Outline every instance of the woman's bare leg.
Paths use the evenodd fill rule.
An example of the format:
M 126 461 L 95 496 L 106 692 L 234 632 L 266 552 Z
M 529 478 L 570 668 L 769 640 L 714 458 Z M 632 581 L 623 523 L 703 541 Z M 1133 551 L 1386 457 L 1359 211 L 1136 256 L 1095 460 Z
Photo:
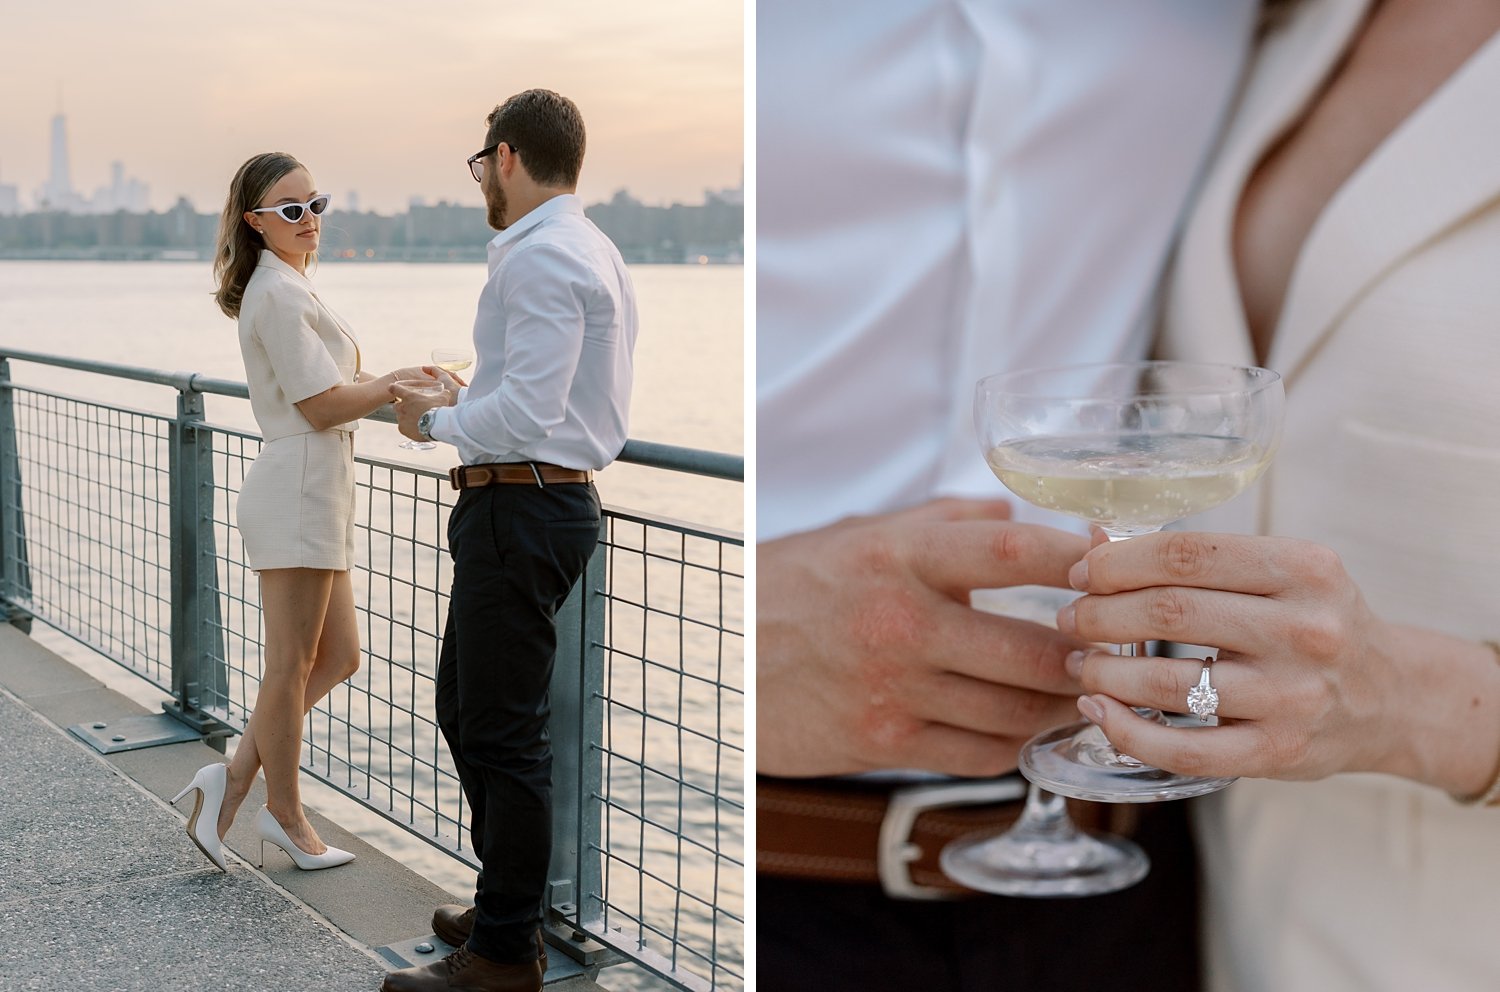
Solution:
M 360 649 L 349 573 L 307 569 L 280 569 L 261 572 L 262 601 L 267 635 L 265 672 L 253 713 L 229 769 L 229 786 L 218 826 L 221 837 L 225 834 L 262 764 L 266 767 L 268 806 L 294 842 L 305 852 L 316 854 L 326 849 L 303 813 L 298 785 L 302 723 L 306 713 L 336 685 L 357 670 Z
M 312 669 L 309 674 L 303 698 L 303 717 L 335 686 L 350 677 L 359 669 L 360 651 L 351 579 L 348 572 L 334 572 L 328 603 Z M 227 789 L 218 824 L 220 838 L 226 835 L 238 810 L 251 788 L 262 762 L 255 736 L 253 719 L 242 734 L 229 768 Z

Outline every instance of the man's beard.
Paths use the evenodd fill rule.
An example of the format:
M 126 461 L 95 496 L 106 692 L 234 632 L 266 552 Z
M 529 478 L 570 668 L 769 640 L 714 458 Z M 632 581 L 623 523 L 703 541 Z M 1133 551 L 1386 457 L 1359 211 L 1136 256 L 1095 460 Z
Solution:
M 503 190 L 496 181 L 492 186 L 486 189 L 487 223 L 493 230 L 502 231 L 508 226 L 505 215 L 508 204 Z

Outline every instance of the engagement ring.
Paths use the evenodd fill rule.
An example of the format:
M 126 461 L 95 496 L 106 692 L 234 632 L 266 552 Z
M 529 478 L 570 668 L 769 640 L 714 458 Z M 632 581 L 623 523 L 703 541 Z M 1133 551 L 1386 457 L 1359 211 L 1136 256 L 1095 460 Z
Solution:
M 1199 718 L 1200 723 L 1206 724 L 1211 716 L 1215 715 L 1220 696 L 1210 682 L 1211 657 L 1205 657 L 1198 684 L 1189 690 L 1187 698 L 1188 710 Z

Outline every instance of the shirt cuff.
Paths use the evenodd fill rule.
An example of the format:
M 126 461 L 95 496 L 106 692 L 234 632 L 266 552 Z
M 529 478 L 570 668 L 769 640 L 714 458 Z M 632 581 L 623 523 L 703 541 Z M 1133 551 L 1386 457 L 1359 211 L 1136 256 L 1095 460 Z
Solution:
M 434 407 L 434 413 L 428 433 L 435 440 L 456 445 L 461 435 L 457 422 L 456 409 L 452 406 Z

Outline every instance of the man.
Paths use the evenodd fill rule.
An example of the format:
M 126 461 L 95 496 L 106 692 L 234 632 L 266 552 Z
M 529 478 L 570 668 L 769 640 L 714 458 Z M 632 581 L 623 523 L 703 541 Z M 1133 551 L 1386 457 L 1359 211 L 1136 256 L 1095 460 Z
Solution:
M 1254 25 L 1254 0 L 1150 0 L 1118 6 L 1081 0 L 872 0 L 855 6 L 764 0 L 757 7 L 757 737 L 757 981 L 775 990 L 977 989 L 1194 988 L 1193 859 L 1179 804 L 1150 809 L 1136 840 L 1157 856 L 1147 881 L 1124 893 L 1066 902 L 985 897 L 945 903 L 961 888 L 939 868 L 943 838 L 1001 830 L 1017 809 L 946 794 L 936 801 L 972 804 L 932 813 L 901 768 L 953 776 L 995 776 L 1015 769 L 1018 746 L 1037 731 L 1076 720 L 1078 687 L 1063 663 L 1077 643 L 1050 630 L 970 609 L 972 590 L 1032 583 L 1066 587 L 1066 565 L 1088 549 L 1082 535 L 1012 522 L 976 444 L 970 415 L 975 381 L 1006 369 L 1140 358 L 1147 345 L 1154 291 L 1182 211 L 1232 94 Z M 1017 517 L 1061 524 L 1021 505 Z
M 471 384 L 462 387 L 449 377 L 449 401 L 424 399 L 395 385 L 399 429 L 410 438 L 453 443 L 462 463 L 451 475 L 460 492 L 448 525 L 455 575 L 435 685 L 438 720 L 472 809 L 471 836 L 481 867 L 473 909 L 439 907 L 433 930 L 460 950 L 434 965 L 391 973 L 382 987 L 389 992 L 436 992 L 456 988 L 486 992 L 532 992 L 541 988 L 546 959 L 540 928 L 552 825 L 548 690 L 556 644 L 555 613 L 579 578 L 599 539 L 600 503 L 590 473 L 608 465 L 625 445 L 637 316 L 632 282 L 617 249 L 585 216 L 575 192 L 585 148 L 584 123 L 573 102 L 539 88 L 512 96 L 488 115 L 484 148 L 468 160 L 483 191 L 490 225 L 501 232 L 489 245 L 489 276 L 478 305 L 474 333 L 477 362 Z

